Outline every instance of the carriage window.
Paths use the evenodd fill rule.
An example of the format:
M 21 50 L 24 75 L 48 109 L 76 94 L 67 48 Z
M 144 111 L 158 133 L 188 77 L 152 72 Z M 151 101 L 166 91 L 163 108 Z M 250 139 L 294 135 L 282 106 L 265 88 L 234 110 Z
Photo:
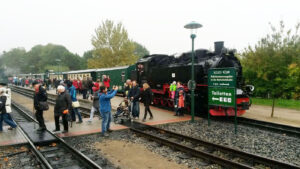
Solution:
M 122 71 L 121 75 L 122 81 L 123 82 L 125 82 L 125 71 Z

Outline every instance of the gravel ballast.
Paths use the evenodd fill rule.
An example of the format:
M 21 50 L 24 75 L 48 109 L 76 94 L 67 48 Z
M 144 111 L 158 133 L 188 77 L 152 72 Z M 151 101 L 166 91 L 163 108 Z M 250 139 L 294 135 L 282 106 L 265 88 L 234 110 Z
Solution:
M 128 130 L 124 130 L 120 131 L 116 131 L 112 132 L 108 138 L 104 138 L 100 136 L 100 134 L 89 135 L 85 136 L 79 136 L 71 138 L 65 138 L 66 141 L 71 145 L 77 149 L 81 151 L 82 149 L 85 150 L 84 154 L 93 153 L 97 153 L 98 157 L 103 155 L 100 151 L 95 148 L 94 143 L 103 141 L 104 139 L 109 140 L 121 140 L 144 145 L 147 149 L 164 157 L 168 160 L 170 161 L 174 161 L 179 164 L 182 164 L 190 168 L 213 169 L 218 169 L 222 168 L 219 165 L 213 164 L 208 163 L 198 158 L 192 157 L 186 154 L 179 151 L 174 150 L 168 147 L 149 140 L 143 138 L 138 136 L 132 132 Z M 115 166 L 115 168 L 123 168 L 120 166 Z
M 300 139 L 296 137 L 289 136 L 284 134 L 280 134 L 253 127 L 238 125 L 238 131 L 236 135 L 234 132 L 234 124 L 222 122 L 212 121 L 210 126 L 208 126 L 207 120 L 202 119 L 200 120 L 196 120 L 194 123 L 188 122 L 175 123 L 163 125 L 159 125 L 158 127 L 175 132 L 186 135 L 205 140 L 213 143 L 231 147 L 240 150 L 250 153 L 263 156 L 268 158 L 272 158 L 279 161 L 290 163 L 295 165 L 300 166 Z

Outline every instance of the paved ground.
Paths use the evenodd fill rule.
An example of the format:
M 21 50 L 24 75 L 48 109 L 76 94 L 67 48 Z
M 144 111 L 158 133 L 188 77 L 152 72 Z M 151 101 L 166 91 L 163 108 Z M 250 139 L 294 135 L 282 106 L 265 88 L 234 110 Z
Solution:
M 281 108 L 275 107 L 274 115 L 272 119 L 271 117 L 271 113 L 272 107 L 270 106 L 252 105 L 250 109 L 251 110 L 246 111 L 246 113 L 242 116 L 244 117 L 265 121 L 283 124 L 300 127 L 300 111 L 298 110 Z M 300 107 L 300 102 L 299 105 Z
M 99 149 L 103 155 L 104 153 L 106 157 L 117 166 L 122 166 L 123 169 L 151 169 L 149 168 L 158 169 L 164 169 L 168 168 L 177 169 L 187 169 L 187 167 L 181 164 L 177 164 L 176 162 L 172 161 L 170 161 L 164 157 L 147 149 L 144 145 L 139 145 L 141 144 L 135 143 L 135 144 L 127 141 L 113 140 L 105 140 L 107 141 L 95 143 L 95 147 Z

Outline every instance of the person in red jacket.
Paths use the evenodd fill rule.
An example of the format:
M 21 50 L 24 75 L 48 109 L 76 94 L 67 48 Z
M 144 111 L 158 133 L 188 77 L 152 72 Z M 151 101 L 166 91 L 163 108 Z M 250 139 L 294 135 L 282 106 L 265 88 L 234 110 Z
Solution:
M 78 83 L 77 79 L 74 79 L 72 83 L 75 88 L 77 93 L 80 91 L 78 91 L 79 89 Z
M 79 93 L 82 94 L 82 83 L 79 77 L 77 80 Z
M 103 75 L 103 81 L 105 88 L 106 86 L 108 90 L 110 86 L 110 80 L 109 76 Z

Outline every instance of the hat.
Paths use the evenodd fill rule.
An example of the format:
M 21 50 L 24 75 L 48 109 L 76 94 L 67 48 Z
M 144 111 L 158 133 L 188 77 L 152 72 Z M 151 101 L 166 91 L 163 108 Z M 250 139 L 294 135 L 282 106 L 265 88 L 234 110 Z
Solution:
M 33 86 L 37 84 L 39 84 L 39 82 L 35 80 L 35 81 L 32 82 L 32 84 Z

